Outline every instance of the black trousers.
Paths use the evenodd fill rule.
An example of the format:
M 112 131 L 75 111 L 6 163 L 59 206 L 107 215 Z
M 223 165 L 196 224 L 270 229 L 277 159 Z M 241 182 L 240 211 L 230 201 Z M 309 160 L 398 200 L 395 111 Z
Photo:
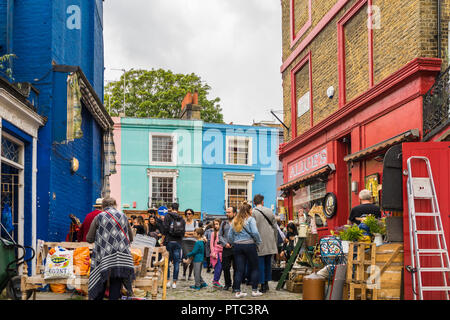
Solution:
M 124 279 L 122 278 L 114 278 L 110 277 L 109 280 L 109 300 L 118 300 L 121 298 L 121 294 L 122 284 Z M 105 282 L 104 287 L 104 289 L 101 294 L 100 294 L 93 300 L 103 300 L 107 286 L 107 282 Z
M 234 277 L 234 275 L 232 279 L 231 275 L 231 266 L 233 266 L 233 274 L 236 270 L 236 266 L 232 248 L 224 248 L 222 254 L 222 268 L 224 276 L 225 284 L 226 287 L 231 287 L 232 285 L 232 280 Z

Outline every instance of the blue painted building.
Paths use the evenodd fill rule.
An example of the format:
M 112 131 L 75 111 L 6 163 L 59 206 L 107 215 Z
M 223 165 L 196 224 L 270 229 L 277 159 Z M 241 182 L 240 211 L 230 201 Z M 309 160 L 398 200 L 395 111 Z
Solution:
M 266 206 L 276 211 L 277 199 L 277 185 L 280 181 L 281 168 L 277 155 L 281 129 L 267 126 L 251 126 L 205 123 L 200 119 L 199 106 L 186 105 L 188 116 L 178 119 L 155 119 L 115 118 L 116 125 L 114 137 L 117 148 L 117 174 L 112 176 L 112 195 L 119 200 L 120 206 L 130 214 L 140 214 L 150 207 L 157 207 L 161 204 L 169 205 L 173 202 L 179 202 L 181 212 L 190 207 L 197 212 L 210 215 L 223 215 L 227 206 L 236 205 L 245 200 L 251 202 L 255 194 L 264 194 Z
M 280 129 L 271 127 L 204 123 L 203 128 L 202 203 L 202 212 L 215 215 L 224 213 L 227 206 L 236 206 L 244 200 L 251 202 L 255 194 L 262 194 L 265 198 L 265 206 L 271 208 L 275 213 L 277 194 L 277 177 L 280 171 L 279 163 L 276 152 L 279 144 L 279 135 Z
M 25 220 L 20 228 L 25 236 L 24 243 L 35 246 L 37 238 L 48 241 L 64 241 L 70 226 L 69 214 L 73 214 L 82 220 L 88 212 L 92 211 L 92 206 L 95 200 L 108 192 L 106 183 L 109 172 L 106 167 L 106 158 L 104 154 L 104 139 L 113 127 L 113 122 L 103 105 L 103 74 L 104 70 L 103 49 L 103 0 L 35 0 L 31 1 L 19 0 L 1 0 L 0 5 L 0 55 L 11 53 L 16 56 L 10 65 L 13 72 L 11 82 L 24 84 L 31 89 L 31 94 L 25 93 L 25 98 L 33 107 L 41 122 L 33 148 L 33 136 L 28 143 L 24 135 L 22 141 L 31 145 L 31 149 L 27 152 L 36 154 L 35 170 L 26 166 L 24 180 L 31 179 L 27 174 L 35 172 L 35 192 L 23 199 Z M 68 106 L 68 75 L 74 76 L 78 79 L 81 104 L 81 123 L 82 137 L 67 140 Z M 28 189 L 25 183 L 25 196 Z

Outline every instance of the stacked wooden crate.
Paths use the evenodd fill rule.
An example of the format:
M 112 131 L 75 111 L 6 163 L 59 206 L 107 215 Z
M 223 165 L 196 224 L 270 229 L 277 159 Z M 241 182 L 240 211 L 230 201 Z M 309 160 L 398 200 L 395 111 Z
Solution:
M 379 285 L 378 294 L 378 299 L 387 300 L 401 300 L 403 295 L 402 293 L 403 283 L 403 256 L 404 252 L 402 243 L 390 243 L 377 247 L 376 254 L 376 261 L 377 269 L 379 269 L 379 279 L 377 280 Z

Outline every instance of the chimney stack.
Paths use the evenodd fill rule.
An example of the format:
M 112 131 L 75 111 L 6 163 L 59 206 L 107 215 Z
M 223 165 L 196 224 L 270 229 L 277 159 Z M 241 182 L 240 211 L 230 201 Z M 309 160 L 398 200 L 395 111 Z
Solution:
M 180 119 L 187 120 L 201 120 L 201 117 L 200 112 L 202 107 L 198 104 L 198 91 L 193 92 L 195 93 L 188 92 L 184 98 L 181 105 L 181 114 Z

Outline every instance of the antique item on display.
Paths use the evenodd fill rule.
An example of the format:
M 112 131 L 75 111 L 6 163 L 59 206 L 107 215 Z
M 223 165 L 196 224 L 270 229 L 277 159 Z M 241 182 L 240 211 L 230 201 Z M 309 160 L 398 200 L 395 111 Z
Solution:
M 324 198 L 323 205 L 325 217 L 329 219 L 333 217 L 336 214 L 337 210 L 337 199 L 335 194 L 331 192 L 329 193 L 327 193 Z
M 372 195 L 374 204 L 379 205 L 380 205 L 379 192 L 379 175 L 380 174 L 376 173 L 365 177 L 365 189 L 366 189 L 370 191 Z
M 320 276 L 315 273 L 312 274 L 304 277 L 303 280 L 303 300 L 324 300 L 325 278 L 321 276 Z
M 323 226 L 327 226 L 327 221 L 324 213 L 324 209 L 323 206 L 320 206 L 316 204 L 315 203 L 309 212 L 308 215 L 312 217 L 311 218 L 315 219 L 315 215 L 318 215 L 320 218 L 322 222 Z

